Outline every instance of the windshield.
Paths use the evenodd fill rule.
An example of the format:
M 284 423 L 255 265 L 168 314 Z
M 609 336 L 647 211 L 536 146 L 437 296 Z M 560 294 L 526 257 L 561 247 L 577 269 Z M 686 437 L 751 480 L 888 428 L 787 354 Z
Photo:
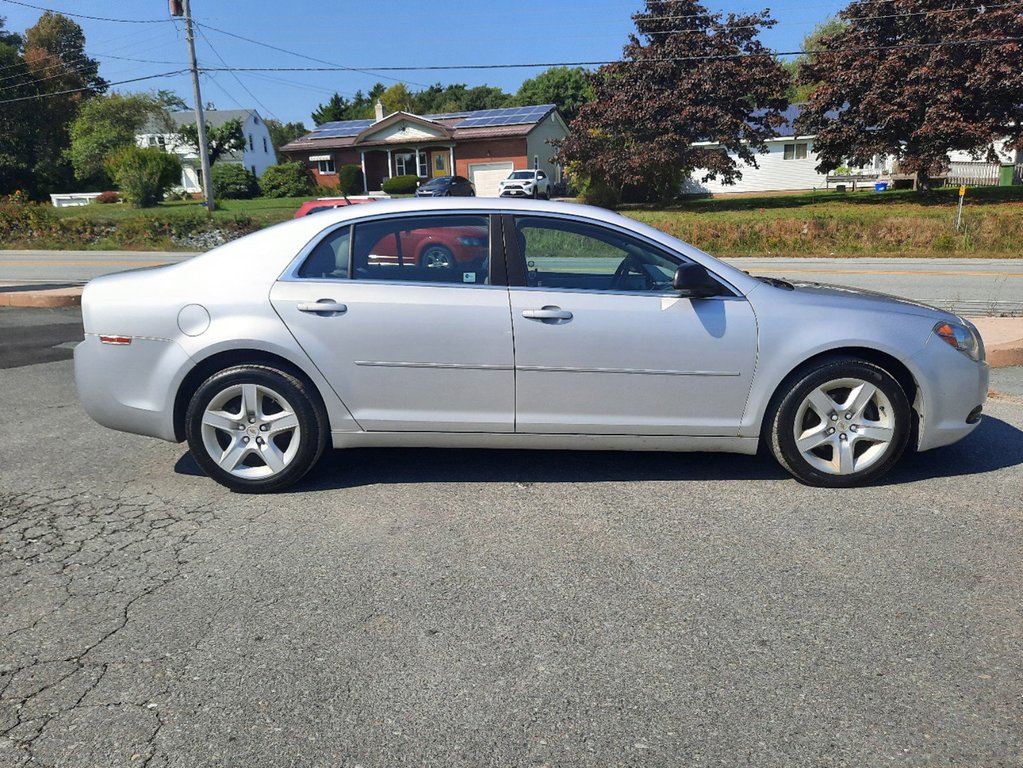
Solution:
M 448 176 L 442 177 L 437 177 L 428 182 L 423 186 L 427 187 L 431 187 L 444 186 L 448 184 L 452 181 L 452 177 Z
M 531 171 L 516 171 L 511 174 L 508 178 L 513 179 L 532 179 L 535 172 Z

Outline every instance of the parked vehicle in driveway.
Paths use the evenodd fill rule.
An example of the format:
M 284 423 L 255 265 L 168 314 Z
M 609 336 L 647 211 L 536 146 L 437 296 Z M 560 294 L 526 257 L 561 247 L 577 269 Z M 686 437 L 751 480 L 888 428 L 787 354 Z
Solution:
M 440 176 L 423 183 L 416 189 L 416 197 L 475 196 L 475 189 L 472 184 L 467 178 L 459 176 Z
M 527 197 L 548 199 L 550 195 L 550 180 L 544 171 L 537 169 L 513 171 L 508 177 L 499 183 L 499 197 Z
M 387 446 L 756 452 L 763 444 L 797 480 L 815 485 L 841 488 L 877 480 L 907 449 L 928 450 L 957 441 L 978 426 L 987 391 L 988 370 L 980 337 L 972 324 L 953 314 L 883 294 L 751 276 L 657 230 L 609 211 L 572 204 L 494 199 L 402 200 L 336 209 L 268 228 L 183 263 L 105 276 L 88 283 L 82 299 L 85 339 L 75 350 L 75 374 L 81 401 L 94 420 L 111 428 L 176 441 L 186 441 L 198 464 L 217 482 L 240 492 L 276 491 L 302 478 L 327 447 Z M 426 247 L 449 248 L 451 258 L 426 258 Z

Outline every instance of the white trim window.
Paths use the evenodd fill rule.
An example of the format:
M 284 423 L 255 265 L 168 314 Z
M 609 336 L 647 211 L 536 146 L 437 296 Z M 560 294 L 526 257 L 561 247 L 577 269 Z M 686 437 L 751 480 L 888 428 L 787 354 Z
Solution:
M 783 150 L 783 160 L 801 160 L 807 158 L 808 143 L 794 143 L 792 144 L 785 144 Z
M 428 177 L 429 175 L 428 156 L 426 152 L 419 152 L 418 172 L 418 176 L 422 178 Z
M 311 156 L 308 161 L 317 163 L 317 170 L 320 175 L 335 174 L 336 171 L 333 159 L 331 155 L 320 155 L 316 156 Z
M 411 174 L 411 170 L 415 163 L 415 154 L 411 152 L 398 152 L 394 154 L 395 175 L 399 176 Z

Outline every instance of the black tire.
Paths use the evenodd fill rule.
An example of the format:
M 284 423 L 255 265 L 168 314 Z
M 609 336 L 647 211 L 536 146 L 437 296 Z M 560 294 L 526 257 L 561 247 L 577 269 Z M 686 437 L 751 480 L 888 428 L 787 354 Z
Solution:
M 420 266 L 424 267 L 443 268 L 451 268 L 455 266 L 455 259 L 451 250 L 445 246 L 440 244 L 428 244 L 422 251 L 420 255 Z
M 324 450 L 329 432 L 327 417 L 307 383 L 288 373 L 262 365 L 240 365 L 220 371 L 207 379 L 192 396 L 186 414 L 186 436 L 190 450 L 197 463 L 212 479 L 234 491 L 244 493 L 264 493 L 282 490 L 301 479 L 315 464 Z
M 836 488 L 866 484 L 879 478 L 896 463 L 906 448 L 912 429 L 911 407 L 900 384 L 883 368 L 863 360 L 848 359 L 826 362 L 803 371 L 784 385 L 785 391 L 776 400 L 768 420 L 771 451 L 779 463 L 800 482 L 813 486 Z

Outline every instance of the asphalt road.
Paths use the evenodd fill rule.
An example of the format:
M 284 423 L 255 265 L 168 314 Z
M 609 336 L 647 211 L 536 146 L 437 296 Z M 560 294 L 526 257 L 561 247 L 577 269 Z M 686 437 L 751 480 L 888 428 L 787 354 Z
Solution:
M 785 279 L 831 283 L 891 293 L 967 314 L 1023 313 L 1023 259 L 810 259 L 755 258 L 725 260 L 751 273 L 777 276 Z M 0 251 L 0 283 L 76 284 L 106 273 L 181 261 L 191 256 L 183 253 L 59 251 Z
M 1019 698 L 1023 685 L 1023 530 L 1023 396 L 992 399 L 980 429 L 958 445 L 907 458 L 882 485 L 848 492 L 801 487 L 765 458 L 716 455 L 409 450 L 333 452 L 297 490 L 271 497 L 234 496 L 202 476 L 182 446 L 105 430 L 87 419 L 75 400 L 70 360 L 1 368 L 0 467 L 0 766 L 95 767 L 424 766 L 1019 766 L 1023 748 Z M 38 349 L 56 339 L 40 329 L 75 324 L 75 312 L 0 311 L 0 338 L 34 337 Z

